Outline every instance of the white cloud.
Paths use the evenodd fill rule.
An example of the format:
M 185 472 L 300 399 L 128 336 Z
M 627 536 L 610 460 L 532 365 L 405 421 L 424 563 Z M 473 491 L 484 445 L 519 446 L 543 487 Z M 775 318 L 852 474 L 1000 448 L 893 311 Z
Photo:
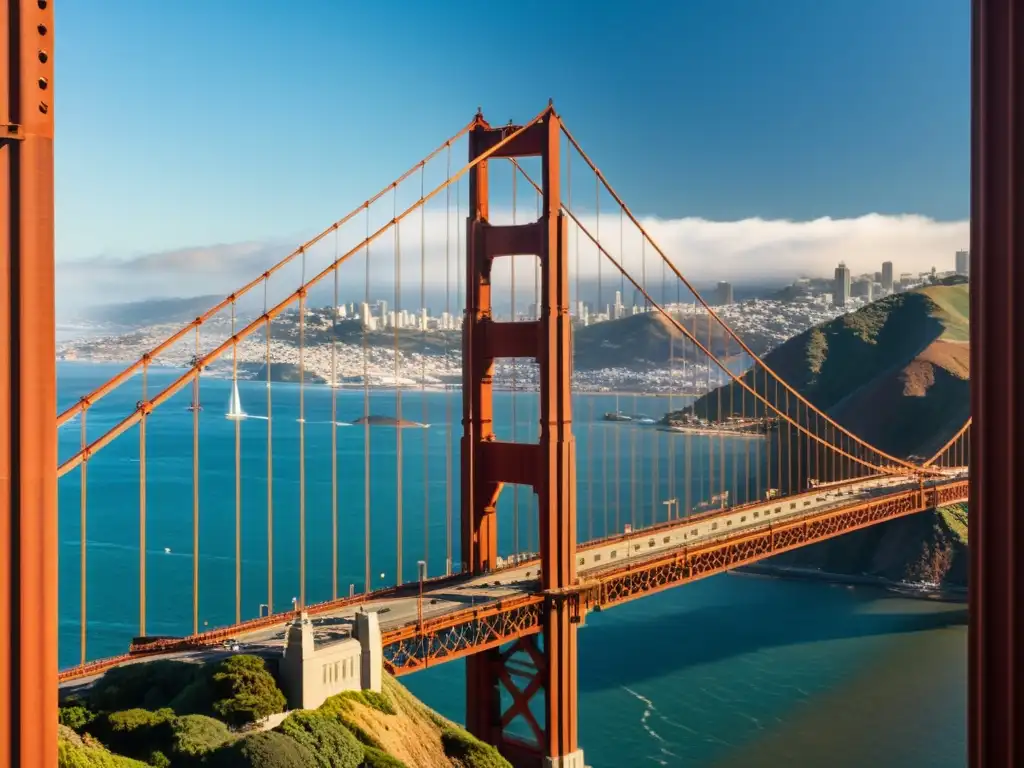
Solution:
M 829 276 L 837 263 L 844 260 L 855 274 L 879 270 L 882 261 L 893 261 L 896 273 L 952 268 L 955 251 L 969 245 L 968 221 L 939 222 L 917 215 L 894 216 L 871 214 L 855 218 L 802 221 L 750 219 L 728 222 L 689 218 L 675 219 L 641 218 L 642 225 L 689 280 L 699 283 L 724 279 L 740 284 L 762 279 L 791 279 L 799 275 Z M 64 315 L 90 305 L 144 299 L 232 292 L 290 252 L 286 243 L 254 242 L 195 247 L 119 260 L 102 257 L 58 264 L 57 309 Z M 411 214 L 402 224 L 399 240 L 404 301 L 412 301 L 419 290 L 422 257 L 426 267 L 426 282 L 435 290 L 444 289 L 447 263 L 453 294 L 463 275 L 456 262 L 457 245 L 463 241 L 465 224 L 442 210 Z M 627 219 L 620 235 L 620 216 L 579 213 L 581 224 L 600 237 L 605 248 L 639 279 L 646 269 L 650 283 L 660 280 L 661 265 L 651 247 L 642 248 L 639 232 Z M 359 243 L 366 231 L 366 221 L 353 222 L 351 227 L 329 235 L 306 255 L 305 277 L 309 278 L 328 265 L 334 257 Z M 371 246 L 371 294 L 387 295 L 395 271 L 395 237 L 389 231 Z M 597 273 L 596 247 L 570 223 L 570 270 L 575 273 L 578 253 L 580 278 L 593 278 Z M 367 274 L 361 251 L 338 271 L 342 294 L 362 295 Z M 271 302 L 295 289 L 303 277 L 299 259 L 275 277 L 270 289 Z M 532 271 L 526 259 L 519 259 L 517 283 L 532 285 Z M 495 282 L 507 281 L 507 262 L 496 267 Z M 507 224 L 511 219 L 509 211 L 495 211 L 491 220 Z M 613 269 L 606 261 L 601 269 L 606 277 Z M 332 277 L 323 281 L 329 296 Z

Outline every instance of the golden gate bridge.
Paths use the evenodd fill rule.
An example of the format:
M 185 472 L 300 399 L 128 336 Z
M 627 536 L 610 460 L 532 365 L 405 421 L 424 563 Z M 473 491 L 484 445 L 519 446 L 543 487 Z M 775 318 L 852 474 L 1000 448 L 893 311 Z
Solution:
M 251 647 L 280 644 L 283 625 L 297 612 L 329 619 L 351 618 L 357 607 L 381 610 L 385 667 L 399 675 L 457 658 L 467 658 L 467 724 L 472 732 L 507 751 L 556 757 L 575 754 L 575 633 L 587 613 L 887 520 L 967 500 L 970 421 L 920 465 L 871 446 L 818 408 L 762 361 L 713 310 L 624 202 L 550 105 L 526 124 L 492 127 L 481 114 L 388 186 L 60 413 L 57 427 L 78 421 L 80 448 L 60 462 L 57 475 L 80 474 L 80 664 L 60 672 L 64 681 L 91 677 L 119 663 L 164 655 L 201 653 L 228 640 Z M 433 506 L 429 494 L 412 505 L 403 492 L 403 445 L 417 437 L 398 427 L 391 436 L 370 438 L 370 346 L 365 318 L 362 333 L 364 499 L 339 487 L 337 421 L 339 289 L 362 285 L 368 304 L 373 283 L 392 288 L 396 312 L 411 295 L 423 298 L 437 264 L 428 266 L 427 221 L 443 201 L 446 312 L 463 310 L 461 479 L 455 480 L 450 453 L 444 470 L 445 570 L 405 582 L 403 525 L 411 515 L 427 518 Z M 637 441 L 648 441 L 656 455 L 664 433 L 630 433 L 629 504 L 622 498 L 619 434 L 613 444 L 615 470 L 577 476 L 571 397 L 573 308 L 581 303 L 580 278 L 597 275 L 599 300 L 605 285 L 634 290 L 680 342 L 671 362 L 685 383 L 707 374 L 702 396 L 682 400 L 713 423 L 771 421 L 776 427 L 735 444 L 723 428 L 705 439 L 713 454 L 693 475 L 691 434 L 671 435 L 665 456 L 636 465 Z M 138 634 L 127 654 L 90 660 L 87 643 L 89 466 L 118 439 L 138 441 Z M 192 635 L 147 639 L 147 599 L 154 587 L 147 577 L 147 508 L 150 503 L 152 415 L 182 392 L 192 397 Z M 199 493 L 203 454 L 199 391 L 205 370 L 230 360 L 234 441 L 234 621 L 210 630 L 200 624 L 201 596 L 224 587 L 201 582 L 201 518 L 224 513 L 226 503 L 205 509 Z M 308 312 L 310 291 L 329 280 L 334 288 L 331 334 L 331 494 L 332 592 L 328 600 L 307 599 L 307 408 Z M 243 430 L 252 435 L 236 399 L 242 345 L 260 344 L 266 381 L 266 419 L 250 427 L 266 431 L 265 480 L 267 615 L 246 616 L 242 603 L 242 529 L 255 523 L 242 509 L 256 493 L 244 481 Z M 275 320 L 297 307 L 298 495 L 283 511 L 274 487 Z M 274 516 L 298 514 L 298 594 L 289 610 L 274 612 Z M 512 388 L 512 424 L 499 424 L 492 404 L 496 361 L 536 366 L 537 393 Z M 373 590 L 371 519 L 383 515 L 396 523 L 395 585 Z M 403 378 L 427 389 L 425 363 L 407 354 L 416 342 L 395 325 L 391 349 L 396 419 L 402 420 Z M 140 376 L 143 398 L 94 438 L 87 436 L 88 416 L 104 398 Z M 339 537 L 364 536 L 363 590 L 340 596 L 338 585 Z M 512 526 L 514 541 L 499 541 L 499 501 L 508 485 L 533 491 L 523 548 L 519 519 Z M 398 495 L 389 507 L 374 499 L 369 474 L 393 456 Z M 148 374 L 182 348 L 192 352 L 184 370 L 163 387 L 150 387 Z M 517 435 L 516 400 L 531 397 L 537 418 L 531 435 Z M 297 265 L 300 284 L 275 303 L 272 281 Z M 240 300 L 263 293 L 264 310 L 249 323 L 238 322 Z M 346 531 L 339 507 L 363 507 L 362 530 Z M 506 671 L 517 654 L 532 669 L 521 686 Z M 520 717 L 534 741 L 527 743 L 507 732 Z M 469 162 L 453 168 L 452 155 L 464 143 Z M 500 320 L 494 304 L 506 300 L 512 319 Z M 228 334 L 204 330 L 226 315 Z M 545 703 L 543 719 L 529 705 L 538 695 Z M 595 539 L 595 517 L 604 517 L 603 534 Z M 462 212 L 462 181 L 468 185 L 467 212 Z M 534 314 L 519 311 L 525 293 Z M 505 208 L 490 204 L 504 190 Z M 512 696 L 503 710 L 499 689 Z M 670 505 L 658 497 L 666 484 Z M 597 485 L 605 503 L 593 503 Z M 523 514 L 517 497 L 510 513 Z
M 722 370 L 725 350 L 710 348 L 646 288 L 649 274 L 634 248 L 615 248 L 615 238 L 584 225 L 572 203 L 569 167 L 562 177 L 562 144 L 583 155 L 550 108 L 526 125 L 493 129 L 479 118 L 466 128 L 470 161 L 400 214 L 396 211 L 313 279 L 325 280 L 392 231 L 397 254 L 399 222 L 466 176 L 470 190 L 465 234 L 466 312 L 463 364 L 463 432 L 459 548 L 466 572 L 439 575 L 425 583 L 426 590 L 495 579 L 516 585 L 519 595 L 490 597 L 385 627 L 389 664 L 396 673 L 467 654 L 469 728 L 500 745 L 509 720 L 531 713 L 530 698 L 544 697 L 543 717 L 529 724 L 535 740 L 532 752 L 561 762 L 575 754 L 575 647 L 577 626 L 589 611 L 866 525 L 966 498 L 966 454 L 971 457 L 970 763 L 974 765 L 1007 764 L 1016 747 L 1016 623 L 1010 620 L 1019 595 L 1013 569 L 1021 538 L 1013 519 L 1020 455 L 1012 450 L 1021 429 L 1015 382 L 1014 333 L 1020 324 L 1012 288 L 1019 284 L 1021 172 L 1013 151 L 1020 145 L 1020 86 L 1022 18 L 1010 0 L 974 0 L 972 20 L 972 333 L 986 342 L 972 347 L 972 414 L 979 419 L 979 439 L 970 445 L 970 420 L 930 460 L 917 464 L 883 454 L 822 414 L 748 351 L 746 372 L 723 374 L 716 392 L 741 393 L 740 411 L 779 419 L 776 453 L 755 442 L 752 470 L 776 477 L 770 497 L 757 482 L 728 497 L 730 506 L 669 519 L 594 541 L 576 541 L 578 494 L 568 389 L 571 354 L 568 230 L 593 248 L 595 258 L 636 287 L 684 338 L 690 352 Z M 53 475 L 58 462 L 55 436 L 42 427 L 53 415 L 53 10 L 48 0 L 10 0 L 5 6 L 7 94 L 2 146 L 5 171 L 5 266 L 0 293 L 6 325 L 0 367 L 11 372 L 0 387 L 0 472 L 5 488 L 0 535 L 0 615 L 8 632 L 0 649 L 0 687 L 7 695 L 0 724 L 0 753 L 13 764 L 55 765 L 56 693 L 49 681 L 56 670 L 57 521 Z M 203 322 L 271 279 L 269 270 L 57 419 L 81 418 L 136 371 L 145 375 L 160 354 L 194 333 L 197 361 L 172 386 L 150 393 L 123 420 L 61 463 L 59 473 L 84 472 L 104 448 L 136 427 L 139 441 L 140 635 L 145 635 L 146 428 L 153 413 L 179 391 L 200 381 L 203 363 L 237 353 L 239 342 L 262 331 L 270 339 L 274 320 L 287 306 L 304 305 L 310 280 L 212 349 L 199 343 Z M 489 398 L 493 359 L 505 356 L 537 360 L 541 398 L 536 441 L 498 440 Z M 506 482 L 533 487 L 539 555 L 497 573 L 497 501 Z M 536 257 L 538 317 L 510 328 L 491 313 L 491 261 Z M 542 190 L 533 223 L 497 223 L 488 205 L 488 168 L 511 164 L 514 178 Z M 258 638 L 291 612 L 246 620 L 238 606 L 235 624 L 204 634 L 193 619 L 193 635 L 146 645 L 145 652 L 197 654 L 225 633 Z M 400 585 L 307 605 L 303 594 L 297 607 L 323 614 L 408 599 L 416 587 Z M 534 670 L 523 688 L 512 685 L 512 707 L 500 712 L 498 686 L 509 687 L 511 649 L 523 650 Z M 66 679 L 95 674 L 120 660 L 89 660 L 83 642 L 79 666 L 63 671 Z M 692 290 L 699 312 L 723 332 L 733 350 L 744 351 L 742 342 Z M 656 257 L 689 289 L 680 271 L 642 234 L 640 256 Z M 198 493 L 193 502 L 193 561 L 200 555 Z M 305 260 L 316 243 L 311 241 L 285 261 Z M 606 179 L 583 157 L 597 183 L 612 195 Z M 723 500 L 726 474 L 720 462 L 715 482 Z M 620 215 L 642 233 L 644 227 L 620 204 Z M 198 606 L 201 586 L 195 569 L 191 601 Z M 532 168 L 522 157 L 540 157 L 540 169 Z M 304 500 L 300 495 L 298 522 L 303 527 Z M 398 533 L 402 532 L 400 508 L 394 510 Z

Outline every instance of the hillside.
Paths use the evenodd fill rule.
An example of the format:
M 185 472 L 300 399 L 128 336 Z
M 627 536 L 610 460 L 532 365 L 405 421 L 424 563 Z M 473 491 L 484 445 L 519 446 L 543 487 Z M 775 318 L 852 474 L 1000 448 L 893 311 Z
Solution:
M 676 362 L 686 359 L 694 359 L 695 347 L 688 342 L 683 344 L 684 336 L 669 319 L 660 313 L 653 312 L 639 314 L 575 329 L 574 334 L 574 367 L 579 370 L 596 370 L 604 368 L 642 368 L 647 365 L 664 367 L 674 358 Z M 680 315 L 680 323 L 704 344 L 708 345 L 709 332 L 707 315 Z M 711 323 L 710 349 L 719 357 L 726 355 L 725 333 L 717 323 Z M 758 355 L 769 345 L 766 336 L 744 339 Z M 731 348 L 732 354 L 737 351 L 734 343 Z
M 219 662 L 157 661 L 113 668 L 90 688 L 62 698 L 60 713 L 59 768 L 80 768 L 84 766 L 190 768 L 303 768 L 511 768 L 495 749 L 479 741 L 417 700 L 393 678 L 385 674 L 381 693 L 351 691 L 335 695 L 317 709 L 284 712 L 284 698 L 273 676 L 274 663 L 241 653 Z
M 763 359 L 768 366 L 814 404 L 860 437 L 897 456 L 929 455 L 966 421 L 969 411 L 969 309 L 967 285 L 933 286 L 887 297 L 856 311 L 803 332 L 768 353 Z M 695 412 L 715 419 L 719 401 L 725 411 L 730 401 L 740 404 L 742 388 L 732 384 L 697 401 L 692 407 Z M 752 372 L 743 377 L 748 385 L 754 384 Z M 764 379 L 758 377 L 759 391 L 764 391 Z M 768 399 L 774 401 L 775 391 L 769 387 Z
M 969 414 L 969 304 L 967 284 L 949 284 L 893 295 L 799 335 L 764 356 L 765 363 L 815 405 L 851 431 L 886 452 L 906 458 L 931 456 L 965 421 Z M 773 562 L 851 574 L 865 573 L 915 581 L 941 581 L 958 586 L 966 583 L 966 512 L 958 516 L 946 510 L 891 522 L 773 558 Z M 734 387 L 738 404 L 741 388 L 734 384 L 693 404 L 697 414 L 717 419 L 719 401 L 726 410 L 730 401 L 729 393 Z M 806 450 L 799 441 L 792 442 L 794 451 Z
M 88 308 L 82 312 L 82 319 L 99 324 L 131 328 L 167 323 L 187 323 L 203 313 L 223 299 L 221 295 L 204 295 L 184 298 L 151 299 L 131 302 L 109 304 Z

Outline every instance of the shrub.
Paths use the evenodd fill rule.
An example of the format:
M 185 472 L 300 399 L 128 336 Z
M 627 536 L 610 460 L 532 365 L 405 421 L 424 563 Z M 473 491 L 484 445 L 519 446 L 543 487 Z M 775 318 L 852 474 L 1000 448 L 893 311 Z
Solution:
M 81 738 L 68 728 L 62 726 L 59 730 L 58 743 L 58 768 L 146 768 L 145 764 L 129 758 L 113 754 L 89 737 Z
M 232 726 L 239 726 L 257 721 L 269 715 L 282 712 L 286 704 L 285 698 L 261 658 L 250 655 L 234 655 L 220 663 L 212 677 L 213 711 Z
M 381 750 L 371 747 L 366 747 L 364 757 L 361 768 L 408 768 L 404 763 L 391 755 Z
M 232 736 L 225 724 L 215 719 L 201 715 L 186 715 L 173 718 L 170 727 L 171 754 L 175 758 L 174 765 L 198 764 L 203 757 L 231 740 Z
M 194 663 L 166 660 L 126 664 L 107 671 L 92 687 L 89 693 L 89 706 L 94 711 L 117 711 L 139 708 L 155 710 L 166 706 L 203 671 L 202 666 Z
M 364 751 L 363 747 L 355 737 L 339 720 L 315 711 L 297 711 L 290 716 L 276 729 L 307 747 L 316 759 L 316 764 L 322 768 L 358 768 L 363 759 Z
M 81 731 L 95 719 L 96 715 L 86 707 L 79 704 L 68 705 L 59 708 L 59 723 L 68 727 L 77 732 Z
M 441 733 L 442 746 L 446 755 L 464 768 L 511 768 L 511 764 L 501 756 L 497 749 L 480 741 L 465 731 L 455 728 L 449 728 Z
M 307 768 L 316 764 L 314 757 L 307 748 L 293 739 L 277 731 L 269 731 L 256 733 L 245 737 L 229 745 L 221 747 L 210 755 L 205 764 L 211 768 Z
M 160 750 L 153 750 L 147 759 L 147 764 L 156 768 L 169 768 L 173 765 L 170 759 Z
M 144 709 L 136 708 L 118 712 L 110 713 L 97 720 L 94 724 L 96 734 L 108 747 L 116 752 L 141 759 L 147 756 L 155 749 L 163 749 L 170 741 L 170 721 L 174 715 L 168 708 L 152 712 Z

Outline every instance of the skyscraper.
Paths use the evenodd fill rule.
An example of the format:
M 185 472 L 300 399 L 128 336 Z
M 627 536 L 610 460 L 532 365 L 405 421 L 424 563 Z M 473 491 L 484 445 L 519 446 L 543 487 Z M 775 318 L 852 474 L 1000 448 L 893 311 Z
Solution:
M 893 288 L 893 264 L 890 260 L 882 263 L 881 281 L 882 289 L 887 292 L 892 292 Z
M 722 281 L 717 284 L 717 295 L 716 304 L 719 306 L 731 305 L 733 302 L 733 288 L 730 282 Z
M 969 251 L 963 250 L 956 252 L 955 259 L 955 270 L 958 275 L 969 276 Z
M 833 305 L 837 307 L 845 307 L 851 295 L 851 274 L 849 268 L 841 261 L 835 271 L 833 293 Z

